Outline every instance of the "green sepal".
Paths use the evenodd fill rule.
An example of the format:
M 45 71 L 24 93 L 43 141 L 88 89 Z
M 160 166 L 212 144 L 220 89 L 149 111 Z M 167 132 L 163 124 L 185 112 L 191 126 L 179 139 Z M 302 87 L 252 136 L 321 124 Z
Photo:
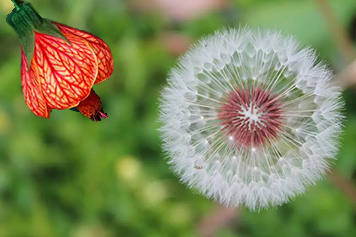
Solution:
M 28 64 L 28 71 L 30 68 L 32 59 L 34 54 L 35 46 L 35 31 L 44 34 L 60 38 L 64 40 L 69 44 L 70 43 L 63 35 L 55 24 L 51 21 L 47 19 L 43 18 L 37 13 L 29 2 L 21 2 L 18 4 L 19 8 L 15 8 L 7 17 L 6 20 L 9 25 L 14 29 L 17 34 Z
M 60 31 L 58 27 L 50 20 L 42 17 L 43 23 L 39 26 L 34 29 L 39 33 L 40 33 L 44 34 L 49 35 L 60 38 L 64 40 L 69 44 L 71 44 L 70 43 L 67 38 L 63 36 L 63 35 Z

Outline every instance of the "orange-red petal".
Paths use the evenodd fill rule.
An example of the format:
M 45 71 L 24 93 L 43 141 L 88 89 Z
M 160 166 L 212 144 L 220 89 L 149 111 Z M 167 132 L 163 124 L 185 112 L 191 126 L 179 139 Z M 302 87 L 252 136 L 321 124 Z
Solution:
M 95 84 L 99 84 L 100 83 L 111 76 L 112 73 L 114 68 L 113 63 L 113 58 L 110 49 L 106 43 L 102 40 L 94 35 L 87 32 L 83 31 L 58 23 L 54 22 L 59 28 L 61 32 L 64 32 L 73 34 L 83 38 L 83 39 L 87 40 L 90 45 L 93 49 L 97 57 L 98 61 L 98 69 L 99 69 L 97 78 L 95 82 Z
M 42 93 L 41 82 L 38 77 L 35 77 L 32 70 L 28 71 L 28 65 L 27 60 L 24 53 L 22 51 L 21 60 L 21 76 L 22 88 L 26 104 L 34 114 L 40 117 L 49 118 L 50 116 L 50 110 L 47 106 L 47 105 Z
M 43 97 L 49 107 L 57 109 L 65 109 L 73 107 L 77 105 L 88 96 L 98 74 L 97 58 L 94 52 L 87 42 L 80 37 L 64 32 L 63 34 L 71 44 L 59 38 L 39 33 L 36 32 L 36 38 L 35 51 L 30 70 L 30 80 L 40 82 Z

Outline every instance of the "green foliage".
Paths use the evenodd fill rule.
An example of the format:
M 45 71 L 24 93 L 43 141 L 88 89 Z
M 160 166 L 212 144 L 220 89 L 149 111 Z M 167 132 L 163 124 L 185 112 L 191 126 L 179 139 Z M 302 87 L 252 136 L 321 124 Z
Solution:
M 95 87 L 109 118 L 96 124 L 78 113 L 68 110 L 52 112 L 49 120 L 36 117 L 25 105 L 21 91 L 20 70 L 20 48 L 16 34 L 5 22 L 6 15 L 13 9 L 10 0 L 0 0 L 0 15 L 3 20 L 0 27 L 0 236 L 71 236 L 75 237 L 108 236 L 198 236 L 198 222 L 215 208 L 215 204 L 183 186 L 170 171 L 161 151 L 156 119 L 159 94 L 169 70 L 176 62 L 177 57 L 164 47 L 160 37 L 168 30 L 188 36 L 195 40 L 223 26 L 245 24 L 254 26 L 278 28 L 286 33 L 295 34 L 297 38 L 317 49 L 323 58 L 338 66 L 339 53 L 325 25 L 310 1 L 273 0 L 265 1 L 232 1 L 226 11 L 218 10 L 190 21 L 177 24 L 158 14 L 137 12 L 127 1 L 97 0 L 78 1 L 32 0 L 32 5 L 43 17 L 91 32 L 104 40 L 112 49 L 116 69 L 110 79 Z M 240 209 L 236 222 L 220 231 L 218 236 L 351 236 L 356 233 L 355 210 L 349 199 L 326 179 L 308 190 L 306 194 L 279 208 L 255 213 Z M 356 117 L 355 92 L 350 90 L 345 94 L 347 120 L 340 153 L 335 165 L 346 177 L 351 178 L 356 168 L 355 149 L 356 135 Z M 352 14 L 356 12 L 356 3 L 352 0 L 335 1 L 331 2 L 345 26 L 350 22 Z

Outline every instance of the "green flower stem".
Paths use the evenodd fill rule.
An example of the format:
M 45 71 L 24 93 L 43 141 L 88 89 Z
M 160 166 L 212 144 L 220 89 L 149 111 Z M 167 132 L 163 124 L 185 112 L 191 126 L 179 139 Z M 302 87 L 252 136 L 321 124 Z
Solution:
M 17 11 L 21 9 L 20 8 L 18 4 L 17 4 L 15 0 L 11 0 L 13 3 Z

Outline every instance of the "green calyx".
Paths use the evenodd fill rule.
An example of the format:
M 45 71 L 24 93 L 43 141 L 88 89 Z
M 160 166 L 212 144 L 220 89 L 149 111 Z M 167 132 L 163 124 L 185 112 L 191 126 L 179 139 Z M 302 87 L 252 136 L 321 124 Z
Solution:
M 68 40 L 65 38 L 56 25 L 49 20 L 41 17 L 33 8 L 31 4 L 28 2 L 17 1 L 17 3 L 14 10 L 7 16 L 6 21 L 15 31 L 19 38 L 22 49 L 26 57 L 29 71 L 31 63 L 34 53 L 35 47 L 35 31 L 39 33 L 45 34 L 63 39 L 70 44 Z

